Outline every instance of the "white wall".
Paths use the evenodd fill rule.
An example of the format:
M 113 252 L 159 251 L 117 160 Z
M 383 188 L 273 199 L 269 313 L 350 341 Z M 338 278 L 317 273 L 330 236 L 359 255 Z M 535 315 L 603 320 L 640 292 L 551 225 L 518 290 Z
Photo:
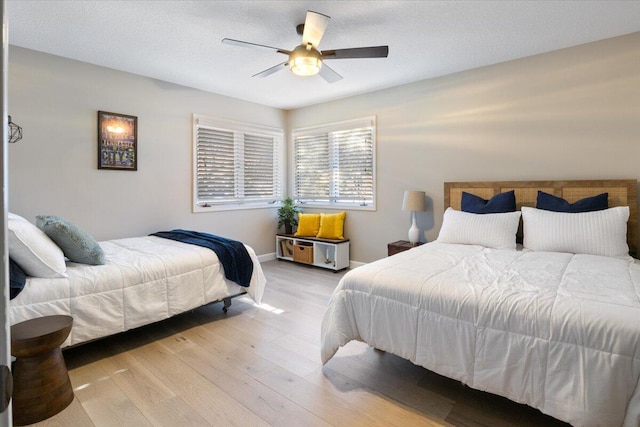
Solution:
M 419 215 L 419 224 L 428 242 L 437 238 L 443 211 L 443 183 L 447 181 L 594 179 L 637 179 L 640 174 L 640 32 L 629 35 L 419 82 L 364 95 L 294 110 L 288 116 L 289 129 L 377 114 L 377 212 L 351 211 L 347 213 L 345 235 L 351 239 L 351 256 L 353 260 L 368 262 L 386 256 L 386 243 L 406 238 L 410 226 L 409 213 L 400 211 L 404 189 L 423 189 L 431 201 L 427 212 Z
M 210 232 L 247 242 L 260 254 L 273 252 L 276 223 L 275 208 L 252 210 L 195 214 L 191 213 L 192 114 L 196 113 L 283 128 L 287 114 L 281 110 L 42 53 L 11 46 L 9 53 L 9 110 L 15 122 L 24 128 L 24 140 L 9 146 L 10 182 L 9 209 L 34 222 L 37 214 L 56 214 L 75 222 L 100 240 L 141 235 L 156 231 L 180 227 Z M 138 171 L 97 170 L 97 110 L 138 116 Z
M 158 230 L 179 227 L 208 231 L 248 242 L 262 255 L 274 251 L 275 209 L 198 214 L 191 214 L 191 113 L 199 113 L 289 129 L 372 115 L 377 115 L 377 211 L 348 211 L 345 234 L 351 239 L 351 260 L 369 262 L 386 255 L 386 243 L 406 238 L 410 214 L 400 210 L 404 189 L 423 189 L 431 200 L 427 212 L 419 215 L 419 224 L 429 242 L 437 237 L 443 209 L 443 183 L 447 181 L 638 178 L 640 171 L 640 33 L 606 40 L 287 112 L 121 72 L 14 47 L 9 50 L 9 109 L 15 121 L 24 127 L 25 138 L 10 147 L 10 209 L 31 219 L 41 213 L 62 215 L 86 228 L 99 240 L 144 234 Z M 96 165 L 96 110 L 112 111 L 139 116 L 139 170 L 135 172 L 97 170 Z

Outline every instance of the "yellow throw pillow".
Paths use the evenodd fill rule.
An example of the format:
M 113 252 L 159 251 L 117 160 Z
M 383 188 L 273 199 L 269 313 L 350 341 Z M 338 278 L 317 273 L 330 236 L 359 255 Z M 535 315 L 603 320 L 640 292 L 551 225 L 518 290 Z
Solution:
M 298 227 L 294 235 L 300 237 L 314 237 L 317 235 L 320 228 L 320 222 L 321 214 L 308 214 L 298 213 Z
M 344 239 L 344 222 L 346 215 L 345 211 L 335 214 L 320 214 L 320 226 L 316 237 L 319 238 L 338 240 Z

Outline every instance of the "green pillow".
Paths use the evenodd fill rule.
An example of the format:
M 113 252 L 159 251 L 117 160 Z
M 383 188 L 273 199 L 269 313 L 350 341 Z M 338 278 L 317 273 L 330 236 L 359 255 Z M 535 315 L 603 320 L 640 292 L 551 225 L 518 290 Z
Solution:
M 99 244 L 86 232 L 70 222 L 57 216 L 50 216 L 40 215 L 36 217 L 37 221 L 36 225 L 40 229 L 60 247 L 67 258 L 73 262 L 94 265 L 100 265 L 105 264 L 105 255 Z

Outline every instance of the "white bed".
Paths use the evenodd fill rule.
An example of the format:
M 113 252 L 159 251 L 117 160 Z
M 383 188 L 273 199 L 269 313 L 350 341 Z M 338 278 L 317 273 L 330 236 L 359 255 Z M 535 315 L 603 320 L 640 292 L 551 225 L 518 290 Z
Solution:
M 96 266 L 67 262 L 66 271 L 68 277 L 42 278 L 29 277 L 23 291 L 10 302 L 11 324 L 37 317 L 56 314 L 66 314 L 74 317 L 73 329 L 62 347 L 74 345 L 124 331 L 161 320 L 194 308 L 246 292 L 257 304 L 261 300 L 266 280 L 253 249 L 245 245 L 254 264 L 253 274 L 248 289 L 225 278 L 223 269 L 214 252 L 210 249 L 152 236 L 141 237 L 99 242 L 106 256 L 106 264 Z
M 577 426 L 639 426 L 640 419 L 640 264 L 631 257 L 490 248 L 480 245 L 433 242 L 355 269 L 345 275 L 333 294 L 322 324 L 322 361 L 327 364 L 339 348 L 352 340 L 362 341 L 376 348 L 396 354 L 430 370 L 462 382 L 474 388 L 494 393 L 539 409 L 549 415 Z M 625 203 L 634 204 L 633 215 L 637 215 L 634 183 L 626 181 Z M 590 183 L 598 192 L 603 187 Z

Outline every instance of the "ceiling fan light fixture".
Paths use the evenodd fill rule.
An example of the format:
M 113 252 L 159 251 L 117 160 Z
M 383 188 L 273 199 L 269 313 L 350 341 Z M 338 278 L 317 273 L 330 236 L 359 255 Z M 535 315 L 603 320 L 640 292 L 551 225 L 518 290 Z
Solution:
M 313 57 L 298 57 L 291 61 L 290 62 L 290 67 L 293 73 L 300 76 L 312 76 L 316 74 L 320 71 L 321 65 L 322 63 L 320 59 Z
M 322 64 L 322 57 L 319 51 L 310 46 L 299 45 L 291 53 L 289 59 L 289 65 L 293 73 L 300 76 L 312 76 L 316 74 L 320 71 Z
M 335 71 L 328 65 L 323 63 L 323 59 L 351 59 L 374 58 L 387 58 L 389 50 L 388 46 L 372 46 L 318 51 L 318 47 L 329 21 L 330 17 L 317 12 L 307 11 L 305 22 L 296 27 L 297 34 L 302 36 L 302 43 L 292 50 L 227 38 L 222 39 L 222 43 L 240 46 L 271 50 L 288 56 L 287 60 L 253 75 L 261 78 L 269 76 L 289 66 L 292 73 L 299 76 L 312 76 L 318 74 L 328 83 L 334 83 L 342 79 L 342 76 Z

